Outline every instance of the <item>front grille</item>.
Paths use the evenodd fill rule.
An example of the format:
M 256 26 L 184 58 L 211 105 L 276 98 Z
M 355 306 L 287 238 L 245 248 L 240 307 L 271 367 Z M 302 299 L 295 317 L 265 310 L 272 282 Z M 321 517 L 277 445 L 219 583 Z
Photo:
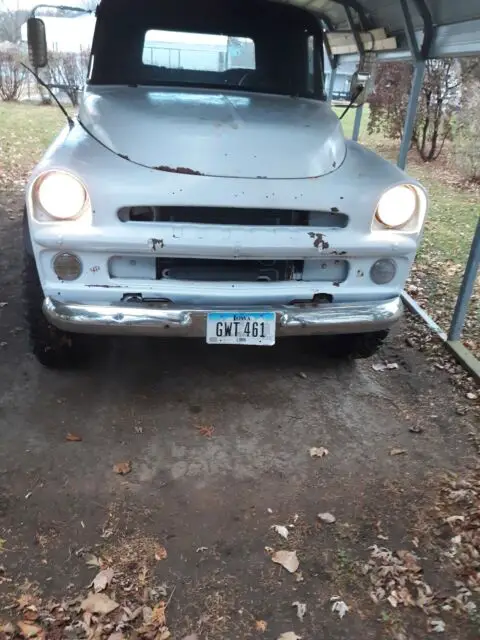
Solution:
M 333 228 L 343 228 L 347 226 L 348 218 L 345 214 L 336 211 L 324 212 L 313 212 L 293 210 L 237 208 L 225 207 L 191 207 L 169 206 L 134 206 L 120 208 L 117 215 L 122 222 L 144 222 L 227 225 L 262 226 L 306 226 L 310 225 Z
M 190 258 L 113 256 L 109 261 L 109 274 L 112 279 L 167 280 L 207 282 L 263 282 L 267 283 L 283 281 L 342 282 L 348 277 L 349 261 L 336 259 L 312 260 L 265 260 L 211 259 Z
M 290 280 L 301 277 L 304 261 L 269 260 L 234 260 L 188 259 L 170 258 L 156 258 L 156 272 L 158 280 L 166 279 L 217 282 L 227 281 L 236 282 L 274 282 Z

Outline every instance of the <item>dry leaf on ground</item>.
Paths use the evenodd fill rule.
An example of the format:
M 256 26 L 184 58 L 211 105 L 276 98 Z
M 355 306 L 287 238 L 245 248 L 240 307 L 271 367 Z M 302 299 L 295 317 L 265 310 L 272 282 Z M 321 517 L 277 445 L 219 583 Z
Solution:
M 124 461 L 126 462 L 122 462 L 116 463 L 113 467 L 113 471 L 118 474 L 123 475 L 130 473 L 132 469 L 132 465 L 130 461 Z
M 396 448 L 392 448 L 389 453 L 390 456 L 394 456 L 407 454 L 407 450 L 406 449 Z
M 287 527 L 282 525 L 272 525 L 271 528 L 275 530 L 275 532 L 279 534 L 282 538 L 287 539 L 289 533 Z
M 78 442 L 82 441 L 82 437 L 78 435 L 71 433 L 67 433 L 66 438 L 67 441 L 72 442 Z
M 266 631 L 267 627 L 267 622 L 263 620 L 258 620 L 256 621 L 255 622 L 255 630 L 258 632 L 262 633 Z
M 154 639 L 155 640 L 167 640 L 171 638 L 171 634 L 168 628 L 166 627 L 165 627 L 159 631 L 156 635 Z
M 195 427 L 201 436 L 205 437 L 210 438 L 214 435 L 215 427 L 210 425 L 199 425 Z
M 91 594 L 81 602 L 81 609 L 86 612 L 95 614 L 106 615 L 117 609 L 119 605 L 114 601 L 104 594 L 100 593 L 94 593 L 96 594 Z
M 428 619 L 429 630 L 432 632 L 442 633 L 445 632 L 445 628 L 446 626 L 444 621 L 440 619 L 430 619 L 429 621 Z
M 100 567 L 101 563 L 98 557 L 93 554 L 86 554 L 85 557 L 85 561 L 86 565 L 93 567 Z
M 333 613 L 337 612 L 341 620 L 349 610 L 349 608 L 347 604 L 337 596 L 334 596 L 329 600 L 333 603 L 331 609 Z
M 168 554 L 164 546 L 160 545 L 159 544 L 156 548 L 155 553 L 154 555 L 156 560 L 159 561 L 166 559 Z
M 93 587 L 94 591 L 97 593 L 106 589 L 106 588 L 111 582 L 114 576 L 114 571 L 112 568 L 108 568 L 102 570 L 96 575 L 91 584 L 90 587 Z
M 373 371 L 382 372 L 386 370 L 391 370 L 398 369 L 399 365 L 396 363 L 374 363 L 372 366 Z
M 162 601 L 153 609 L 151 618 L 150 623 L 151 624 L 161 627 L 165 626 L 166 622 L 166 613 L 165 615 L 166 603 Z
M 282 633 L 278 638 L 277 640 L 301 640 L 302 637 L 297 635 L 297 634 L 292 631 Z
M 29 622 L 20 621 L 16 623 L 23 637 L 23 638 L 43 640 L 45 638 L 45 634 L 41 627 L 34 625 Z
M 314 458 L 315 457 L 324 457 L 328 455 L 329 453 L 328 449 L 324 447 L 311 447 L 309 451 L 310 455 L 310 457 Z
M 296 572 L 299 566 L 299 561 L 297 557 L 296 551 L 279 550 L 275 552 L 272 556 L 272 561 L 283 566 L 286 570 L 292 573 Z
M 330 524 L 336 523 L 336 519 L 334 515 L 328 512 L 323 512 L 325 513 L 321 513 L 317 514 L 317 518 L 323 522 Z
M 297 616 L 302 623 L 306 613 L 307 607 L 305 603 L 302 603 L 298 601 L 296 601 L 292 603 L 292 607 L 296 607 L 297 611 Z

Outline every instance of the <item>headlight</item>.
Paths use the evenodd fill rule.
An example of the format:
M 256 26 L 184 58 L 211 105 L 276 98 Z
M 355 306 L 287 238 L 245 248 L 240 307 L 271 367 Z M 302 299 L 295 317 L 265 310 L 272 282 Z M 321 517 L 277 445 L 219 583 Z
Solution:
M 54 171 L 46 174 L 40 178 L 37 187 L 37 196 L 39 204 L 47 214 L 55 218 L 63 220 L 74 218 L 80 214 L 84 208 L 87 198 L 87 194 L 85 188 L 79 180 L 71 174 L 64 172 L 58 172 Z
M 387 190 L 381 197 L 378 203 L 375 215 L 378 220 L 384 225 L 391 228 L 395 228 L 402 227 L 412 218 L 419 208 L 419 197 L 417 189 L 412 185 L 400 185 Z

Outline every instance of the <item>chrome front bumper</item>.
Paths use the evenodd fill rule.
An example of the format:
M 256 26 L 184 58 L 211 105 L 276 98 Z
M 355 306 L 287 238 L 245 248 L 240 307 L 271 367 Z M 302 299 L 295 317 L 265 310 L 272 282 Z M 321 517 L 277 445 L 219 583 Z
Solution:
M 43 311 L 50 323 L 63 330 L 70 332 L 113 335 L 206 337 L 206 317 L 209 312 L 228 311 L 230 308 L 186 308 L 167 304 L 137 303 L 128 303 L 112 305 L 65 303 L 47 297 L 44 302 Z M 237 307 L 230 309 L 236 312 L 275 311 L 277 319 L 277 336 L 296 335 L 359 333 L 386 329 L 402 316 L 403 306 L 399 296 L 388 300 L 364 302 L 287 306 Z

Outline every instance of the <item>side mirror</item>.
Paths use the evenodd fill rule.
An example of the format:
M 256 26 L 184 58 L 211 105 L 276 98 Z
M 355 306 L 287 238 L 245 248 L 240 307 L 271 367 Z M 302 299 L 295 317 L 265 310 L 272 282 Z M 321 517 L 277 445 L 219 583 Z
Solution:
M 373 80 L 372 75 L 366 72 L 356 71 L 352 76 L 350 85 L 349 98 L 351 102 L 360 105 L 365 103 L 368 96 L 371 92 L 373 87 Z
M 29 59 L 32 65 L 36 69 L 46 67 L 48 60 L 46 34 L 44 21 L 38 18 L 32 17 L 27 20 L 27 29 L 28 49 Z

